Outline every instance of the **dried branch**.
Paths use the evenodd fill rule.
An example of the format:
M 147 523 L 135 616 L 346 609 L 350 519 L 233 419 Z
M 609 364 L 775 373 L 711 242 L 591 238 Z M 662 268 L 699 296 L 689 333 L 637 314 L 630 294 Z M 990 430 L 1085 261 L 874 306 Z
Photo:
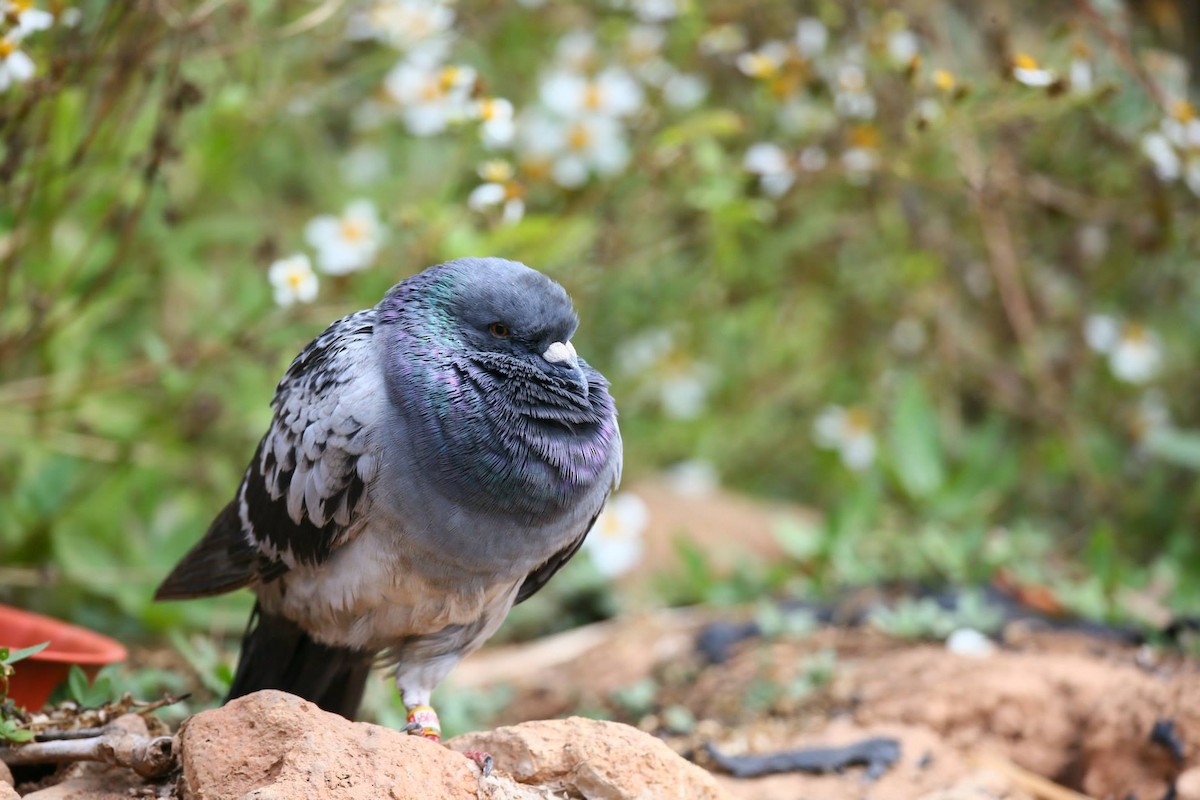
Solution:
M 0 749 L 0 761 L 11 767 L 37 764 L 91 761 L 129 768 L 145 778 L 163 777 L 174 770 L 176 746 L 174 738 L 169 736 L 149 737 L 133 734 L 113 732 L 85 739 L 71 739 L 28 743 L 15 748 Z

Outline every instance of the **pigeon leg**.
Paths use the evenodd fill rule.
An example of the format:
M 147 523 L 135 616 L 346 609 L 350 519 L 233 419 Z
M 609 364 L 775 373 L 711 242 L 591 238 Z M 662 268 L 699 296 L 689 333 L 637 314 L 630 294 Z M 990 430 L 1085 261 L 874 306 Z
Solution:
M 427 704 L 418 704 L 406 707 L 408 711 L 407 719 L 408 723 L 404 730 L 414 735 L 418 735 L 435 742 L 441 742 L 441 727 L 439 718 L 435 709 Z

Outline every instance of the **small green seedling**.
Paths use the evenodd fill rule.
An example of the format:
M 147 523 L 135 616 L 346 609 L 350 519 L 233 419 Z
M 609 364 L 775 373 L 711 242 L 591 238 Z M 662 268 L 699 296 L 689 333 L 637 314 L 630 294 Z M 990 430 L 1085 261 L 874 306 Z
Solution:
M 8 680 L 15 671 L 13 664 L 39 653 L 48 646 L 49 642 L 39 644 L 13 651 L 7 647 L 0 647 L 0 740 L 17 743 L 25 742 L 33 739 L 33 733 L 23 728 L 23 722 L 19 719 L 10 716 L 11 703 L 7 702 Z

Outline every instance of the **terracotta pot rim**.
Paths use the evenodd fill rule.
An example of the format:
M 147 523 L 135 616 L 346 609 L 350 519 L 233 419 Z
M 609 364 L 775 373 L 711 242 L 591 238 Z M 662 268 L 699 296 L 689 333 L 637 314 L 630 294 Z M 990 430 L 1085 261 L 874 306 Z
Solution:
M 30 661 L 76 664 L 89 666 L 110 664 L 125 660 L 128 655 L 127 649 L 118 641 L 83 627 L 50 617 L 0 604 L 0 636 L 3 636 L 4 622 L 9 621 L 29 626 L 35 626 L 44 631 L 39 641 L 50 640 L 50 647 L 30 657 Z M 65 637 L 71 640 L 71 645 L 56 645 L 55 637 Z M 0 640 L 0 645 L 14 646 L 10 643 Z M 24 647 L 35 642 L 14 645 L 18 647 Z

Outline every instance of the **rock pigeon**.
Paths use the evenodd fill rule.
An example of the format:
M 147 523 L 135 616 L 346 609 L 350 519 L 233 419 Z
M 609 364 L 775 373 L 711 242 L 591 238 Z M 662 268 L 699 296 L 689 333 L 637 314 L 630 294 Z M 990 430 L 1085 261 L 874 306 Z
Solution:
M 466 258 L 434 266 L 393 286 L 377 305 L 336 321 L 297 356 L 276 388 L 273 419 L 245 472 L 237 494 L 155 592 L 156 600 L 197 598 L 250 586 L 257 596 L 228 700 L 265 688 L 286 690 L 351 719 L 357 712 L 372 664 L 394 666 L 395 681 L 409 714 L 409 729 L 436 741 L 440 727 L 430 694 L 460 660 L 494 634 L 513 605 L 533 596 L 577 551 L 620 478 L 623 448 L 607 380 L 577 355 L 570 339 L 579 321 L 563 287 L 521 263 L 494 258 Z

